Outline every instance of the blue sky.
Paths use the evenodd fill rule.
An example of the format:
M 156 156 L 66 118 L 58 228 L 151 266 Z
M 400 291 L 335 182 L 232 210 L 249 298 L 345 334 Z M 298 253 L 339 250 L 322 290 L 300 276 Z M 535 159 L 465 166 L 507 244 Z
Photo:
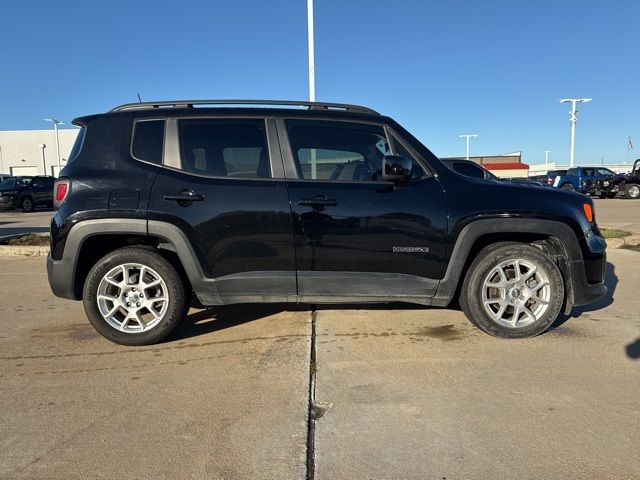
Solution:
M 583 163 L 625 161 L 628 134 L 634 142 L 633 158 L 640 157 L 639 1 L 549 0 L 420 1 L 404 0 L 315 0 L 317 100 L 365 104 L 397 119 L 439 156 L 463 155 L 464 145 L 459 133 L 479 133 L 472 143 L 472 154 L 498 154 L 522 149 L 525 163 L 544 161 L 543 149 L 551 150 L 550 161 L 567 161 L 569 146 L 568 106 L 555 103 L 560 97 L 591 97 L 595 100 L 581 108 L 577 127 L 576 160 Z M 187 98 L 251 98 L 306 99 L 308 95 L 306 24 L 306 0 L 164 1 L 70 1 L 4 0 L 0 6 L 2 55 L 0 62 L 0 130 L 48 128 L 42 119 L 51 115 L 68 121 L 77 116 L 104 111 L 118 104 L 135 101 L 138 91 L 144 100 Z

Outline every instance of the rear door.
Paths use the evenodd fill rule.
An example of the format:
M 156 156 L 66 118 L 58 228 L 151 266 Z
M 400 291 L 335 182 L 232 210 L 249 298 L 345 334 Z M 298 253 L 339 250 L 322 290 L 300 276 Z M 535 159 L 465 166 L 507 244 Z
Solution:
M 287 184 L 291 201 L 298 276 L 298 292 L 303 300 L 329 301 L 335 297 L 349 297 L 355 300 L 373 300 L 394 297 L 415 301 L 432 296 L 442 274 L 445 250 L 446 208 L 444 194 L 439 182 L 398 137 L 393 141 L 384 125 L 340 121 L 281 119 L 277 123 L 288 179 Z M 401 186 L 381 180 L 382 157 L 392 153 L 413 157 L 414 173 L 411 181 Z
M 153 187 L 149 204 L 149 221 L 158 220 L 177 226 L 188 240 L 201 266 L 203 278 L 198 287 L 200 293 L 214 303 L 229 303 L 249 301 L 294 299 L 296 294 L 295 265 L 291 215 L 280 155 L 275 138 L 275 126 L 263 118 L 182 118 L 167 120 L 167 134 L 165 142 L 164 167 L 160 170 Z M 179 200 L 186 197 L 194 201 Z

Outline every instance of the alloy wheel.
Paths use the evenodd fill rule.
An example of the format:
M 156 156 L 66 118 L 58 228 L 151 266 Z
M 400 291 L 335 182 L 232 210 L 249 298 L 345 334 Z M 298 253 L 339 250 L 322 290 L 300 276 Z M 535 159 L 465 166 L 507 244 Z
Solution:
M 115 267 L 105 274 L 100 283 L 97 290 L 97 303 L 100 314 L 111 327 L 126 333 L 138 333 L 145 332 L 155 327 L 163 318 L 167 311 L 169 303 L 169 296 L 167 286 L 163 278 L 154 270 L 144 265 L 136 263 L 126 263 Z
M 535 322 L 542 317 L 547 310 L 551 296 L 551 289 L 548 276 L 546 272 L 530 261 L 521 259 L 512 259 L 501 262 L 486 275 L 482 285 L 482 303 L 485 310 L 493 321 L 505 327 L 512 328 L 519 328 L 527 326 Z

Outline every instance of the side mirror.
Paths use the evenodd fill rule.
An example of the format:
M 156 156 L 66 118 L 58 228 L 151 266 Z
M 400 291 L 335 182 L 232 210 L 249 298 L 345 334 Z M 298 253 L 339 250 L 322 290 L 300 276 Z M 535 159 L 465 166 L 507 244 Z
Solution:
M 406 157 L 398 155 L 388 155 L 383 157 L 382 164 L 382 177 L 384 181 L 400 182 L 409 180 L 412 174 L 413 164 L 412 160 Z

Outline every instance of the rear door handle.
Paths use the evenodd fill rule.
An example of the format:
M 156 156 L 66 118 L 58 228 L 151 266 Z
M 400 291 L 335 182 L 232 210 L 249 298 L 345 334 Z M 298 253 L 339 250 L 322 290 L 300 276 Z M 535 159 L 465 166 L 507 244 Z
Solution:
M 204 196 L 195 194 L 176 194 L 172 195 L 164 195 L 163 198 L 164 200 L 173 201 L 186 201 L 190 202 L 195 201 L 200 201 L 204 200 Z
M 186 206 L 191 205 L 192 202 L 196 201 L 200 201 L 204 200 L 204 195 L 195 194 L 192 190 L 188 189 L 183 189 L 177 194 L 167 194 L 163 195 L 163 199 L 169 201 L 176 201 L 182 206 Z
M 298 205 L 301 206 L 321 207 L 336 206 L 337 204 L 337 200 L 329 198 L 325 195 L 316 195 L 310 198 L 305 198 L 298 201 Z

